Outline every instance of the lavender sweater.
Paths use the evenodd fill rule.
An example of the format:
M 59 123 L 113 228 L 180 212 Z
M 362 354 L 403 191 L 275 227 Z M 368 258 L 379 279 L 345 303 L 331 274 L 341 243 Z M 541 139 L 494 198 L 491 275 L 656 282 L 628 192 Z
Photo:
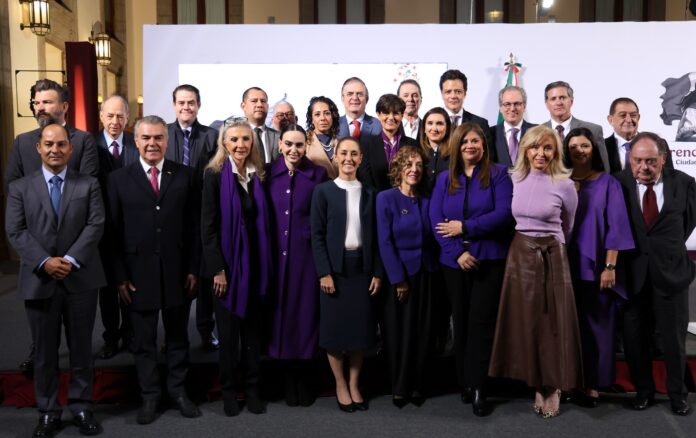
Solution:
M 552 236 L 562 243 L 570 240 L 578 200 L 573 181 L 569 179 L 553 180 L 548 174 L 533 169 L 525 179 L 518 181 L 515 175 L 512 175 L 513 185 L 512 213 L 517 223 L 516 230 L 521 233 L 532 237 Z

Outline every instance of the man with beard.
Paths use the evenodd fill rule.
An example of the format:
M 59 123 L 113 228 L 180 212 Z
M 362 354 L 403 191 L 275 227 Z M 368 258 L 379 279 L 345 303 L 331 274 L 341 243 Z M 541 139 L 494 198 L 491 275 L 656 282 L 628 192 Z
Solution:
M 72 145 L 73 151 L 67 166 L 72 171 L 96 177 L 98 172 L 98 157 L 95 141 L 90 133 L 77 129 L 66 124 L 65 116 L 68 110 L 69 90 L 54 81 L 47 79 L 40 79 L 31 88 L 31 106 L 35 117 L 40 127 L 32 131 L 21 134 L 16 137 L 13 144 L 5 171 L 4 182 L 6 192 L 11 182 L 30 174 L 42 167 L 41 158 L 36 149 L 43 128 L 53 123 L 66 127 L 70 135 L 69 141 Z M 34 367 L 34 344 L 32 343 L 28 357 L 18 366 L 22 372 L 31 372 Z

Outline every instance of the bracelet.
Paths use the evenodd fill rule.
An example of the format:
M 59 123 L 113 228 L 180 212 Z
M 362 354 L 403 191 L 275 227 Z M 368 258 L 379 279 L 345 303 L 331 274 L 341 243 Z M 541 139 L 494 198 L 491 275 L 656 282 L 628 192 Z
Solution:
M 607 263 L 605 266 L 605 270 L 612 271 L 614 271 L 616 269 L 616 265 L 615 264 Z

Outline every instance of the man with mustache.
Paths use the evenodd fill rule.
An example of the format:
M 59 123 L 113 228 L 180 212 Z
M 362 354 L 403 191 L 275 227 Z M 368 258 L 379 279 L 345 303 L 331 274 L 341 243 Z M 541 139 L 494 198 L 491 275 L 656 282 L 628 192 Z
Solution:
M 630 142 L 638 133 L 638 128 L 640 117 L 639 109 L 637 104 L 633 99 L 626 97 L 619 97 L 611 103 L 607 120 L 614 130 L 613 134 L 604 139 L 608 156 L 611 175 L 630 166 L 630 160 L 627 160 L 630 149 Z M 673 168 L 671 154 L 667 153 L 665 165 L 669 168 Z
M 97 176 L 98 170 L 98 159 L 95 141 L 91 134 L 67 125 L 65 118 L 69 105 L 69 89 L 49 79 L 40 79 L 31 88 L 31 107 L 40 128 L 19 135 L 15 138 L 5 170 L 4 183 L 6 192 L 9 184 L 13 181 L 28 175 L 41 168 L 41 160 L 40 155 L 36 153 L 36 147 L 43 127 L 53 123 L 66 127 L 70 136 L 69 140 L 72 145 L 72 153 L 66 167 L 76 172 L 93 176 Z M 31 372 L 33 368 L 34 347 L 32 343 L 28 357 L 19 365 L 19 369 L 24 372 Z
M 159 116 L 146 116 L 135 123 L 135 141 L 140 154 L 139 160 L 110 174 L 107 185 L 109 213 L 113 229 L 111 234 L 113 253 L 113 280 L 117 286 L 119 297 L 127 306 L 134 335 L 129 348 L 133 354 L 143 402 L 136 419 L 139 424 L 148 424 L 155 420 L 162 391 L 158 370 L 157 335 L 158 320 L 161 312 L 166 339 L 167 389 L 171 401 L 184 417 L 196 417 L 202 414 L 186 395 L 184 383 L 188 368 L 188 338 L 187 329 L 189 302 L 196 290 L 200 265 L 200 230 L 198 218 L 200 211 L 200 189 L 193 174 L 189 168 L 165 158 L 168 144 L 166 123 Z

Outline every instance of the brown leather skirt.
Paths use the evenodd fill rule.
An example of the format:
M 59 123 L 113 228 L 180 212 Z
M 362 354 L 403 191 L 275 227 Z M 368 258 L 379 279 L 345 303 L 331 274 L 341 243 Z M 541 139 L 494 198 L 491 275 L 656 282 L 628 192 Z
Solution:
M 567 254 L 565 246 L 552 237 L 531 237 L 516 232 L 508 254 L 489 371 L 489 376 L 510 378 L 524 381 L 531 387 L 548 386 L 565 390 L 583 387 L 580 334 Z

